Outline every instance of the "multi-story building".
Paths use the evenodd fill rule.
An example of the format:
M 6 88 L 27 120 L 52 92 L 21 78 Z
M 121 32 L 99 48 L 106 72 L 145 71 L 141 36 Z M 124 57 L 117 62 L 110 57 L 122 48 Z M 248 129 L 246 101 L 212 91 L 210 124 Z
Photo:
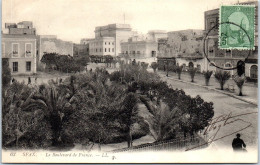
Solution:
M 16 75 L 23 74 L 28 75 L 35 74 L 36 72 L 36 40 L 35 29 L 31 27 L 33 26 L 31 22 L 26 22 L 26 24 L 21 23 L 15 24 L 6 24 L 6 26 L 8 33 L 6 34 L 2 34 L 2 58 L 8 59 L 11 72 L 12 75 Z M 29 29 L 31 29 L 31 31 L 27 31 L 27 33 L 23 33 L 26 31 L 24 29 L 25 25 L 30 25 Z
M 121 43 L 121 51 L 122 51 L 121 55 L 124 56 L 128 56 L 126 57 L 130 59 L 134 59 L 137 61 L 150 63 L 156 60 L 156 55 L 158 48 L 158 43 L 155 41 L 150 41 L 146 40 L 140 41 L 136 40 L 134 41 L 131 39 L 128 40 L 130 41 Z
M 204 67 L 204 61 L 202 51 L 203 30 L 198 30 L 188 29 L 190 30 L 185 30 L 168 32 L 168 38 L 163 40 L 164 39 L 160 39 L 158 43 L 159 47 L 158 60 L 159 65 L 159 69 L 165 68 L 166 62 L 164 61 L 170 60 L 170 59 L 175 62 L 175 65 L 182 65 L 185 70 L 189 67 L 193 67 L 197 68 L 199 72 L 205 70 Z
M 100 55 L 102 56 L 107 55 L 116 56 L 116 51 L 115 53 L 116 47 L 115 38 L 113 37 L 100 37 L 102 38 L 97 38 L 89 41 L 90 55 Z
M 245 63 L 245 76 L 253 79 L 257 79 L 257 70 L 258 66 L 257 62 L 258 56 L 258 44 L 257 46 L 258 38 L 258 14 L 259 13 L 255 12 L 256 16 L 255 17 L 255 50 L 250 51 L 246 50 L 222 50 L 218 48 L 218 29 L 217 27 L 213 29 L 212 28 L 218 23 L 219 19 L 219 9 L 212 9 L 214 10 L 209 10 L 204 13 L 205 23 L 205 34 L 209 32 L 210 31 L 206 39 L 205 45 L 205 49 L 207 56 L 210 61 L 206 60 L 205 61 L 205 65 L 207 70 L 211 70 L 215 71 L 219 69 L 214 66 L 215 65 L 224 68 L 231 68 L 236 67 L 238 62 L 240 61 L 244 61 Z M 258 3 L 256 2 L 249 2 L 241 4 L 252 4 L 256 6 L 256 10 L 254 11 L 258 11 Z M 230 71 L 231 75 L 232 75 L 236 74 L 236 70 L 232 70 Z M 248 58 L 245 62 L 245 59 L 248 55 Z
M 135 59 L 138 63 L 138 61 L 143 62 L 151 63 L 156 61 L 157 54 L 158 50 L 158 39 L 161 38 L 167 38 L 167 34 L 166 31 L 160 30 L 153 30 L 151 31 L 150 31 L 146 34 L 145 35 L 136 33 L 131 37 L 129 38 L 127 42 L 122 42 L 121 45 L 121 57 L 126 57 L 129 59 Z
M 37 38 L 37 48 L 38 52 L 37 57 L 37 64 L 40 64 L 40 61 L 44 53 L 56 53 L 62 55 L 68 55 L 73 56 L 73 43 L 69 41 L 65 41 L 58 39 L 56 35 L 38 35 Z
M 90 55 L 109 55 L 118 56 L 120 52 L 121 54 L 121 49 L 120 45 L 122 42 L 126 42 L 133 34 L 134 33 L 131 28 L 129 24 L 108 24 L 110 25 L 96 27 L 95 30 L 95 39 L 91 40 L 90 43 Z M 109 46 L 104 44 L 107 43 L 107 42 L 112 44 Z M 103 47 L 104 48 L 103 50 L 101 49 Z M 102 42 L 103 44 L 103 45 L 101 44 Z M 107 48 L 105 47 L 108 46 Z M 108 51 L 107 49 L 108 47 Z M 110 48 L 110 52 L 109 50 Z

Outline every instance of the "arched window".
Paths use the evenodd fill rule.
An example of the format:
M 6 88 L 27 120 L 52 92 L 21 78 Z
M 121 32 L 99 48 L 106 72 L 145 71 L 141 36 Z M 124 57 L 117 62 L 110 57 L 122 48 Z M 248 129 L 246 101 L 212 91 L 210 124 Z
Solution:
M 250 78 L 255 79 L 257 79 L 257 76 L 258 72 L 257 74 L 258 68 L 258 66 L 256 65 L 252 65 L 250 68 Z
M 226 68 L 232 68 L 232 64 L 228 62 L 223 66 Z

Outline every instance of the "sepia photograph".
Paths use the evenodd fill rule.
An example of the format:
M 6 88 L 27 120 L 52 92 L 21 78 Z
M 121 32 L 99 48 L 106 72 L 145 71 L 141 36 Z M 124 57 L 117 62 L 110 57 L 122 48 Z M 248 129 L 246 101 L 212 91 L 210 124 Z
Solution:
M 258 163 L 258 1 L 250 0 L 81 0 L 2 0 L 2 27 L 1 31 L 2 71 L 2 133 L 2 163 Z

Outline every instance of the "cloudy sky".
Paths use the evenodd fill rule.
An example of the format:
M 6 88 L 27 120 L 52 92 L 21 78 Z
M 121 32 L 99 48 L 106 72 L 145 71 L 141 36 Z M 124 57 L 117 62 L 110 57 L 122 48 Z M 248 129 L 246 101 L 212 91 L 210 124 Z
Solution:
M 47 35 L 56 35 L 61 39 L 71 41 L 78 43 L 81 38 L 90 38 L 94 37 L 94 27 L 114 23 L 124 23 L 124 13 L 125 15 L 125 23 L 130 24 L 133 29 L 143 33 L 145 33 L 149 30 L 164 30 L 169 31 L 189 29 L 204 29 L 204 11 L 217 8 L 222 4 L 230 4 L 238 2 L 238 0 L 158 0 L 2 0 L 2 28 L 4 27 L 4 23 L 9 22 L 16 23 L 22 21 L 32 21 L 37 29 L 37 34 Z

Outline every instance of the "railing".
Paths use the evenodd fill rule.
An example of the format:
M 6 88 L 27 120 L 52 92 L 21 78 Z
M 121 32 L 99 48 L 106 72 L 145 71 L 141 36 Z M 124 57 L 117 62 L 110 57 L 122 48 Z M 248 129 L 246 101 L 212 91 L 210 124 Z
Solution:
M 136 146 L 130 148 L 126 148 L 114 150 L 112 152 L 116 153 L 121 152 L 131 152 L 150 151 L 162 151 L 179 150 L 183 150 L 196 149 L 203 148 L 207 146 L 207 143 L 200 137 L 198 136 L 194 138 L 189 138 L 191 137 L 181 140 L 182 139 L 177 139 L 160 142 L 151 143 L 147 144 L 144 144 Z

